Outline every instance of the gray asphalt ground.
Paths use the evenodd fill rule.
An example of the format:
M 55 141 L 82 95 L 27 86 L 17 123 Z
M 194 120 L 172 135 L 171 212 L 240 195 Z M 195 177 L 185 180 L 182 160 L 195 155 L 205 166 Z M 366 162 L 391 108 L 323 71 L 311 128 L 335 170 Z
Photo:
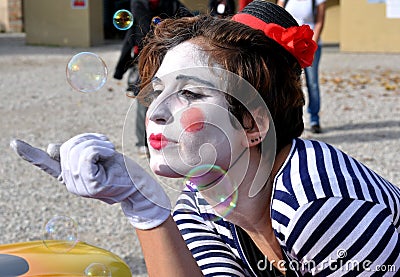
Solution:
M 62 142 L 77 134 L 85 132 L 96 132 L 106 134 L 119 150 L 123 151 L 148 170 L 147 159 L 137 155 L 133 146 L 135 141 L 131 126 L 134 122 L 134 110 L 136 103 L 125 96 L 126 80 L 118 81 L 112 78 L 121 47 L 121 41 L 108 42 L 104 45 L 90 48 L 65 48 L 25 45 L 24 34 L 0 34 L 0 120 L 1 124 L 0 155 L 0 244 L 4 244 L 41 239 L 45 223 L 56 215 L 67 215 L 78 223 L 78 232 L 80 240 L 111 251 L 124 259 L 131 269 L 134 276 L 147 276 L 138 241 L 133 230 L 117 205 L 110 206 L 99 201 L 78 198 L 70 194 L 56 180 L 19 158 L 9 146 L 10 139 L 17 138 L 44 149 L 52 142 Z M 305 113 L 306 128 L 303 137 L 321 140 L 333 144 L 361 161 L 395 184 L 400 185 L 400 54 L 376 54 L 342 53 L 335 47 L 324 47 L 320 66 L 322 99 L 321 122 L 324 132 L 318 135 L 310 134 Z M 108 80 L 103 88 L 93 93 L 75 92 L 66 81 L 65 67 L 71 57 L 83 51 L 89 51 L 97 54 L 105 61 L 109 71 Z M 169 182 L 166 188 L 173 202 L 181 181 Z

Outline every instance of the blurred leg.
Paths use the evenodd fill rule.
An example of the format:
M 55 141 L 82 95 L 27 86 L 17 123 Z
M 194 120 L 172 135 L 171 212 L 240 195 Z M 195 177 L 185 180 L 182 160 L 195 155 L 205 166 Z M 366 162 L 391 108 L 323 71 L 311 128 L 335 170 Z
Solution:
M 116 66 L 114 76 L 112 76 L 116 79 L 121 80 L 126 71 L 131 67 L 132 67 L 133 63 L 132 50 L 135 44 L 132 28 L 127 31 L 127 32 L 124 39 L 119 59 Z
M 127 91 L 129 91 L 133 92 L 134 95 L 137 95 L 139 92 L 139 82 L 140 84 L 138 66 L 136 62 L 132 67 L 133 68 L 130 68 L 127 82 L 128 88 L 127 86 Z
M 139 147 L 147 146 L 146 134 L 145 129 L 145 119 L 146 113 L 148 108 L 137 102 L 137 108 L 136 127 L 136 133 L 137 141 L 136 146 Z
M 308 93 L 309 99 L 308 109 L 307 110 L 310 116 L 310 126 L 320 125 L 319 110 L 320 112 L 320 98 L 319 77 L 318 70 L 319 62 L 321 55 L 321 45 L 319 45 L 315 55 L 313 63 L 310 67 L 305 68 L 305 74 Z

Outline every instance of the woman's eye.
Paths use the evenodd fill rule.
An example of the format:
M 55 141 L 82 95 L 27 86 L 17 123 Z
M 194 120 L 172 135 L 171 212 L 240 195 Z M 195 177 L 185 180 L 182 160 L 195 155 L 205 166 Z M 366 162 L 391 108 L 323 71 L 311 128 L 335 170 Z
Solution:
M 204 96 L 203 94 L 195 93 L 189 90 L 183 89 L 178 92 L 178 95 L 185 98 L 189 100 L 197 100 L 203 98 Z

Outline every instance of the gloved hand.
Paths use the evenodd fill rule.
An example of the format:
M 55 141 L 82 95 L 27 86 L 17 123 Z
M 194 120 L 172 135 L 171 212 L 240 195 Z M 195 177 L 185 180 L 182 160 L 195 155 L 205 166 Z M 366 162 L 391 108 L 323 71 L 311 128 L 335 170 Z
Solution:
M 61 172 L 61 168 L 59 156 L 59 149 L 61 144 L 49 144 L 47 149 L 47 153 L 40 149 L 33 147 L 25 142 L 17 139 L 15 139 L 10 142 L 10 145 L 14 150 L 17 154 L 25 160 L 35 165 L 41 169 L 55 178 L 59 178 Z
M 135 228 L 142 229 L 151 229 L 163 223 L 170 214 L 170 200 L 156 180 L 135 162 L 115 150 L 114 145 L 103 135 L 93 133 L 91 134 L 82 134 L 74 137 L 60 146 L 60 162 L 57 161 L 57 156 L 54 145 L 47 150 L 51 155 L 24 142 L 19 140 L 12 141 L 11 145 L 18 155 L 66 184 L 67 190 L 74 194 L 85 197 L 98 199 L 109 204 L 120 203 L 124 213 Z

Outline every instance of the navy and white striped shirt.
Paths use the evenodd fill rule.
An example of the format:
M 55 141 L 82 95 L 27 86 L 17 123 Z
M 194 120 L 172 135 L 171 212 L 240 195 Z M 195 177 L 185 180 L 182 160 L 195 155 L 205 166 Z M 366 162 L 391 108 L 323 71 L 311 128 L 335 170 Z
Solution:
M 271 203 L 271 216 L 273 229 L 284 254 L 298 273 L 316 276 L 395 276 L 400 267 L 400 189 L 389 182 L 359 162 L 332 146 L 321 142 L 294 138 L 291 151 L 275 178 Z M 173 216 L 188 246 L 205 276 L 258 276 L 260 270 L 251 266 L 261 261 L 248 261 L 237 233 L 237 227 L 225 220 L 211 221 L 206 219 L 216 214 L 212 208 L 199 193 L 184 191 L 179 198 L 175 207 Z

